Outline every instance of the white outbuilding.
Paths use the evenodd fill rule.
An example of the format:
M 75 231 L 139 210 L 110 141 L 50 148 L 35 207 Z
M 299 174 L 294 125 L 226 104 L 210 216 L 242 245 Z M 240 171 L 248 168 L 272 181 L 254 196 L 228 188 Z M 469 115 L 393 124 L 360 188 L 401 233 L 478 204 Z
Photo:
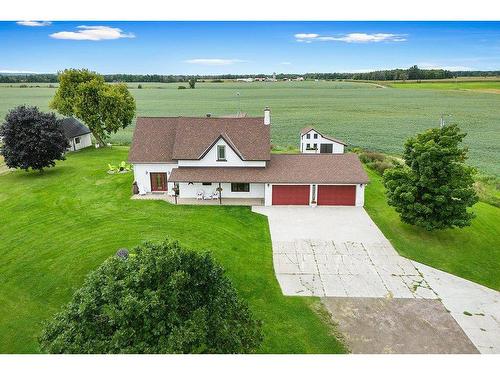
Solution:
M 72 117 L 68 117 L 61 120 L 61 125 L 63 129 L 64 133 L 68 140 L 70 145 L 67 151 L 76 151 L 88 147 L 92 145 L 91 136 L 91 131 L 84 125 L 79 121 Z

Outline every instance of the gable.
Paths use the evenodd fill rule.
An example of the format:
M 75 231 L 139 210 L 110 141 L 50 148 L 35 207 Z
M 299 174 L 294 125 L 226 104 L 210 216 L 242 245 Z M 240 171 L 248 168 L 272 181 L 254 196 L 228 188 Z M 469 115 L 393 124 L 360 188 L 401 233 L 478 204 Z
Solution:
M 202 167 L 266 167 L 266 161 L 244 160 L 238 151 L 225 137 L 221 136 L 206 150 L 200 158 L 195 160 L 183 159 L 178 160 L 178 167 L 193 167 L 197 166 Z M 218 158 L 218 146 L 225 146 L 225 160 L 221 162 Z
M 172 158 L 179 160 L 191 160 L 200 159 L 205 151 L 219 138 L 223 137 L 226 141 L 240 155 L 243 160 L 270 160 L 270 127 L 263 124 L 263 118 L 212 118 L 181 118 L 177 128 L 176 136 Z
M 321 133 L 313 128 L 306 128 L 301 130 L 301 137 L 302 141 L 306 142 L 311 141 L 322 139 L 327 140 L 331 142 L 337 143 L 341 145 L 347 146 L 348 145 L 344 142 L 339 140 L 328 136 L 326 136 Z M 314 139 L 313 136 L 314 133 L 318 134 L 318 138 Z M 308 140 L 306 136 L 308 134 L 312 135 L 311 136 Z

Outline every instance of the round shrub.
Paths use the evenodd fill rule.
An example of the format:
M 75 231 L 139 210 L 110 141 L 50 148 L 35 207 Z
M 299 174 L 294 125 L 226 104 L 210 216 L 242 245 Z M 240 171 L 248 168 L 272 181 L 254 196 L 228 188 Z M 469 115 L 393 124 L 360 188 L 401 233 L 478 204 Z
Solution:
M 88 275 L 82 287 L 75 294 L 71 302 L 50 321 L 45 324 L 40 343 L 43 350 L 53 353 L 253 353 L 262 342 L 261 322 L 254 318 L 245 301 L 241 299 L 222 269 L 207 252 L 200 253 L 184 249 L 176 242 L 165 241 L 158 243 L 147 242 L 133 249 L 127 259 L 111 256 L 97 269 Z

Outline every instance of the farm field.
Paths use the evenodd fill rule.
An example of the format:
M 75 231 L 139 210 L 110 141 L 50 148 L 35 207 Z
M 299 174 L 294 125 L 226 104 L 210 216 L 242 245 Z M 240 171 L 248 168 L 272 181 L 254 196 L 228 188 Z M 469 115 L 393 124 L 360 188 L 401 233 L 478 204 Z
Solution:
M 392 154 L 400 154 L 406 137 L 438 125 L 441 114 L 453 114 L 447 121 L 458 123 L 468 134 L 465 141 L 470 148 L 470 162 L 484 173 L 500 176 L 500 155 L 498 148 L 500 141 L 500 96 L 492 93 L 467 90 L 446 90 L 399 88 L 382 88 L 370 83 L 347 82 L 305 81 L 306 82 L 197 83 L 195 90 L 177 90 L 178 84 L 144 83 L 139 90 L 136 83 L 128 85 L 137 101 L 137 115 L 142 116 L 202 116 L 209 112 L 215 115 L 236 113 L 240 109 L 252 116 L 261 116 L 264 106 L 269 105 L 272 110 L 272 144 L 285 148 L 289 146 L 297 147 L 300 128 L 313 124 L 318 130 L 344 140 L 351 145 Z M 0 119 L 11 108 L 20 104 L 38 105 L 42 110 L 48 110 L 48 103 L 56 90 L 39 83 L 40 88 L 16 88 L 0 84 Z M 111 137 L 112 142 L 126 144 L 130 142 L 133 130 L 132 126 Z M 487 81 L 479 84 L 494 85 L 499 83 Z M 442 81 L 441 85 L 456 84 Z M 465 82 L 460 84 L 478 84 L 475 82 Z
M 274 275 L 270 236 L 266 217 L 251 212 L 250 207 L 219 206 L 175 206 L 162 201 L 130 200 L 133 173 L 114 175 L 106 174 L 108 163 L 116 164 L 128 157 L 128 147 L 118 146 L 113 148 L 89 149 L 69 154 L 66 161 L 58 162 L 56 167 L 43 173 L 15 171 L 0 176 L 0 286 L 0 353 L 36 353 L 39 349 L 37 341 L 42 321 L 52 316 L 61 306 L 69 301 L 74 291 L 81 286 L 85 275 L 122 247 L 130 248 L 146 240 L 161 240 L 169 236 L 190 249 L 211 250 L 216 258 L 224 267 L 238 291 L 248 302 L 256 317 L 262 320 L 265 338 L 260 353 L 342 353 L 346 350 L 333 334 L 333 327 L 327 323 L 318 298 L 284 297 Z
M 415 89 L 438 90 L 470 90 L 496 93 L 500 94 L 500 78 L 496 81 L 455 81 L 436 82 L 438 81 L 428 82 L 424 81 L 420 82 L 392 82 L 387 85 L 393 88 L 408 89 Z

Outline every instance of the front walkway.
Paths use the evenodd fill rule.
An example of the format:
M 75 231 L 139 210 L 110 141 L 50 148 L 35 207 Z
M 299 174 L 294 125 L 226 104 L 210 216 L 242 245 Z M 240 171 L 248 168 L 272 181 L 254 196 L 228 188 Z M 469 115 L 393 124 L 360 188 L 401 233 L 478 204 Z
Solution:
M 440 299 L 470 339 L 482 353 L 500 353 L 500 293 L 482 286 L 402 257 L 394 249 L 362 207 L 304 207 L 282 206 L 280 207 L 254 207 L 252 211 L 267 215 L 269 223 L 273 248 L 273 259 L 276 276 L 285 295 L 332 297 L 358 297 L 434 299 Z
M 249 206 L 262 206 L 264 203 L 264 199 L 256 198 L 222 198 L 221 202 L 217 199 L 204 200 L 193 198 L 181 198 L 177 197 L 177 204 L 182 205 L 226 205 Z M 175 197 L 170 196 L 166 193 L 148 193 L 144 195 L 133 195 L 131 199 L 138 200 L 163 200 L 168 202 L 172 204 L 176 204 Z

